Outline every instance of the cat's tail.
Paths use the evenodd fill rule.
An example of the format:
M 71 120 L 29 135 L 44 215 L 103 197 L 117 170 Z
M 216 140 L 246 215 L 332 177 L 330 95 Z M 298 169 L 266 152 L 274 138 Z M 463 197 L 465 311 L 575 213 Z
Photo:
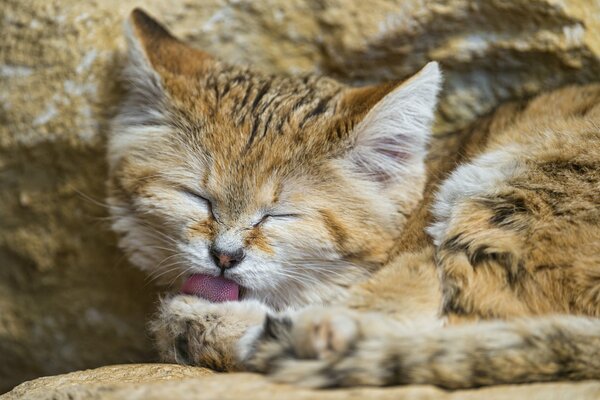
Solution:
M 375 339 L 367 337 L 360 339 L 344 353 L 328 360 L 303 360 L 292 357 L 293 352 L 274 362 L 269 371 L 278 380 L 297 383 L 312 387 L 327 387 L 364 385 L 379 386 L 410 384 L 431 384 L 450 389 L 469 388 L 496 384 L 595 379 L 600 379 L 600 319 L 569 316 L 554 316 L 518 320 L 510 322 L 486 322 L 445 328 L 420 334 L 396 334 Z

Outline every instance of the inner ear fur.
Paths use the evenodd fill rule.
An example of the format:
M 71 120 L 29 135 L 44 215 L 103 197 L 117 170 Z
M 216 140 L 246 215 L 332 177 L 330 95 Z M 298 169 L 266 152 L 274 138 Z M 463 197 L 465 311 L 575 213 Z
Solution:
M 341 104 L 352 123 L 351 137 L 353 141 L 352 147 L 345 157 L 357 171 L 379 181 L 385 181 L 411 178 L 416 170 L 421 170 L 437 102 L 437 97 L 443 79 L 437 62 L 430 62 L 419 72 L 405 81 L 397 81 L 361 88 L 349 89 L 345 94 Z

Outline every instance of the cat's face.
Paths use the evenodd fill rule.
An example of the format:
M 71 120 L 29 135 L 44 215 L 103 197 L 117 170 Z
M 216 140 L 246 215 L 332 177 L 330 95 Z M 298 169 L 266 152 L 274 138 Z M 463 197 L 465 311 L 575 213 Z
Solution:
M 223 275 L 242 286 L 242 298 L 259 298 L 277 308 L 326 301 L 342 294 L 344 289 L 383 265 L 408 216 L 420 199 L 424 181 L 423 155 L 441 76 L 436 65 L 430 65 L 407 82 L 357 89 L 348 88 L 330 79 L 308 76 L 299 77 L 267 76 L 246 68 L 225 65 L 177 41 L 146 15 L 134 11 L 129 26 L 129 64 L 125 74 L 130 83 L 128 97 L 114 123 L 109 144 L 111 210 L 115 219 L 113 227 L 121 236 L 120 244 L 134 264 L 149 272 L 159 282 L 177 285 L 192 273 Z

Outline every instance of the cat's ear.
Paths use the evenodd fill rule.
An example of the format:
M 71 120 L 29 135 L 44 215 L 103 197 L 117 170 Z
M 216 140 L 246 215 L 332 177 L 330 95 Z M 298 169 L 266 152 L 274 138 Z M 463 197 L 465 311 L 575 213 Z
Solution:
M 423 163 L 442 79 L 439 67 L 436 62 L 430 62 L 424 68 L 411 78 L 401 83 L 393 83 L 349 90 L 344 97 L 345 108 L 361 119 L 352 132 L 354 145 L 344 159 L 350 162 L 352 167 L 360 173 L 378 181 L 402 180 L 414 176 L 415 169 L 423 170 Z
M 141 9 L 137 8 L 132 11 L 127 24 L 127 32 L 130 56 L 134 58 L 141 58 L 148 63 L 159 72 L 166 71 L 176 74 L 191 75 L 198 73 L 210 66 L 215 61 L 209 54 L 189 46 L 177 39 L 164 27 Z
M 134 85 L 156 85 L 155 79 L 163 78 L 165 74 L 186 75 L 191 76 L 201 73 L 211 67 L 215 60 L 205 52 L 190 47 L 176 38 L 164 27 L 141 9 L 136 8 L 132 12 L 126 24 L 125 31 L 126 31 L 128 64 L 126 70 L 127 78 L 133 81 Z
M 167 109 L 168 105 L 169 78 L 196 77 L 213 68 L 216 61 L 204 52 L 189 47 L 169 33 L 166 29 L 140 9 L 134 9 L 125 25 L 127 44 L 127 59 L 123 73 L 127 92 L 119 109 L 119 113 L 112 122 L 110 149 L 110 162 L 114 165 L 131 147 L 145 143 L 149 135 L 162 136 L 170 131 Z
M 117 124 L 122 127 L 151 126 L 158 126 L 165 125 L 166 94 L 169 88 L 167 78 L 184 76 L 195 77 L 213 68 L 216 61 L 206 53 L 188 46 L 169 33 L 165 28 L 143 11 L 139 9 L 134 9 L 125 25 L 125 30 L 127 42 L 127 60 L 123 73 L 128 92 L 126 100 L 122 105 Z

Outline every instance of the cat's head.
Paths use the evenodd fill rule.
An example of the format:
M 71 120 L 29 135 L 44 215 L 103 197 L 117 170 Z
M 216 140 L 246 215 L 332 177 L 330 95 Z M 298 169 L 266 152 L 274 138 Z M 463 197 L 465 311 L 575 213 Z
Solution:
M 115 218 L 113 228 L 121 235 L 120 244 L 134 264 L 149 272 L 158 282 L 177 284 L 190 273 L 223 275 L 242 286 L 242 297 L 260 299 L 278 308 L 327 300 L 341 294 L 344 288 L 381 267 L 402 230 L 407 218 L 421 198 L 425 178 L 424 157 L 441 78 L 437 64 L 431 63 L 407 81 L 353 89 L 330 79 L 312 75 L 296 76 L 270 76 L 245 67 L 228 65 L 182 43 L 144 13 L 136 9 L 128 22 L 128 62 L 125 73 L 129 93 L 113 123 L 109 146 L 111 212 Z

